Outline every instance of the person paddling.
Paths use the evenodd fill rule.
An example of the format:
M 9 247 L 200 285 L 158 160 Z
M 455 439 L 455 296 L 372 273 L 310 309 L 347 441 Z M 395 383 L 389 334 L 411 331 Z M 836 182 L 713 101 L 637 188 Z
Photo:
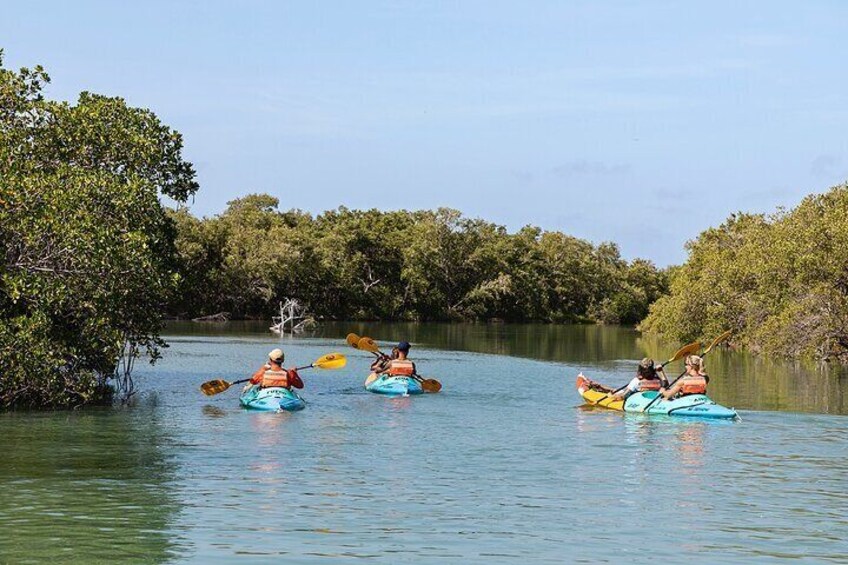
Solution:
M 685 360 L 685 366 L 686 370 L 683 376 L 680 378 L 668 389 L 664 388 L 660 389 L 660 394 L 666 399 L 671 399 L 680 396 L 684 396 L 692 394 L 706 394 L 709 377 L 705 371 L 703 361 L 701 357 L 697 355 L 688 355 Z
M 594 388 L 609 393 L 608 398 L 617 399 L 625 399 L 631 395 L 638 392 L 653 391 L 660 391 L 663 385 L 667 383 L 667 379 L 661 365 L 657 367 L 652 359 L 644 357 L 637 367 L 637 374 L 624 388 L 617 391 L 607 386 L 596 383 L 592 383 Z
M 252 386 L 259 386 L 263 388 L 273 387 L 294 388 L 302 389 L 304 385 L 296 370 L 292 369 L 287 370 L 282 367 L 285 357 L 284 352 L 280 349 L 274 349 L 269 354 L 269 358 L 268 362 L 256 371 L 245 388 Z
M 408 377 L 412 377 L 416 372 L 415 364 L 407 357 L 411 346 L 407 341 L 401 341 L 393 350 L 393 355 L 396 350 L 396 357 L 390 359 L 380 371 L 374 371 L 380 374 L 388 374 L 389 376 Z
M 373 362 L 370 368 L 373 373 L 379 374 L 388 371 L 390 361 L 398 358 L 398 352 L 397 347 L 393 347 L 391 351 L 391 355 L 389 356 L 382 354 Z

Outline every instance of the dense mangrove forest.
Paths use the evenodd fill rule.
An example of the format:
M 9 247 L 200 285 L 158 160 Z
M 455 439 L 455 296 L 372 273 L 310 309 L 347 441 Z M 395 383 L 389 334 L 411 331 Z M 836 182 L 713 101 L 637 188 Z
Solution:
M 482 320 L 566 322 L 581 321 L 634 324 L 645 317 L 649 305 L 667 291 L 666 275 L 647 260 L 624 261 L 614 243 L 593 244 L 565 234 L 528 226 L 512 234 L 501 226 L 483 220 L 466 218 L 457 210 L 390 211 L 337 209 L 315 216 L 295 210 L 278 211 L 278 199 L 268 195 L 251 195 L 232 201 L 220 216 L 199 220 L 183 209 L 170 213 L 175 225 L 181 290 L 168 310 L 171 315 L 187 318 L 224 311 L 236 318 L 252 317 L 269 318 L 281 296 L 296 297 L 306 302 L 315 315 L 324 319 L 416 320 L 421 321 Z
M 661 333 L 671 338 L 685 340 L 705 336 L 725 328 L 734 329 L 734 342 L 755 351 L 782 357 L 848 361 L 848 194 L 848 184 L 842 184 L 823 194 L 807 196 L 797 207 L 772 214 L 734 214 L 720 227 L 708 229 L 688 244 L 689 258 L 682 266 L 671 269 L 670 292 L 652 305 L 649 316 L 639 327 L 644 331 Z
M 115 390 L 123 399 L 133 395 L 132 365 L 142 355 L 156 360 L 162 343 L 159 334 L 167 301 L 178 289 L 174 226 L 160 200 L 161 194 L 181 203 L 198 189 L 192 165 L 181 158 L 182 137 L 161 122 L 151 111 L 129 107 L 122 99 L 83 92 L 75 104 L 47 100 L 42 93 L 50 78 L 41 67 L 13 72 L 0 66 L 0 293 L 0 406 L 74 406 L 110 400 Z
M 42 93 L 49 79 L 43 68 L 6 70 L 0 62 L 0 406 L 63 407 L 133 396 L 132 367 L 139 358 L 157 359 L 163 344 L 160 334 L 164 317 L 192 318 L 226 311 L 231 318 L 269 318 L 283 297 L 299 298 L 319 320 L 566 322 L 638 324 L 640 329 L 681 341 L 711 337 L 726 328 L 734 329 L 733 343 L 778 356 L 848 360 L 848 185 L 806 198 L 797 208 L 772 215 L 736 213 L 720 227 L 708 229 L 689 245 L 689 258 L 683 265 L 661 270 L 646 259 L 624 260 L 614 242 L 597 244 L 530 225 L 511 234 L 505 227 L 446 208 L 412 211 L 352 210 L 342 207 L 315 215 L 295 209 L 281 209 L 277 197 L 255 193 L 234 199 L 220 215 L 201 219 L 185 206 L 199 188 L 193 166 L 182 157 L 182 137 L 149 110 L 129 107 L 122 99 L 83 92 L 75 104 L 47 100 Z

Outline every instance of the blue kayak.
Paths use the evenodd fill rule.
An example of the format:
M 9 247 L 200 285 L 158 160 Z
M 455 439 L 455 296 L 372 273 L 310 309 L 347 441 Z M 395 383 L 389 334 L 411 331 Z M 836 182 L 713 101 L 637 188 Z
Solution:
M 647 413 L 674 416 L 724 419 L 733 419 L 738 417 L 735 410 L 718 404 L 707 396 L 702 394 L 692 394 L 670 400 L 660 399 L 652 403 L 659 393 L 655 391 L 648 391 L 634 394 L 627 398 L 624 404 L 624 412 L 643 412 L 644 408 L 650 404 Z
M 293 391 L 283 387 L 272 387 L 262 388 L 258 386 L 251 386 L 242 393 L 239 398 L 240 403 L 243 407 L 251 409 L 269 411 L 297 411 L 305 408 L 306 404 L 304 400 Z
M 372 374 L 367 378 L 365 388 L 370 392 L 392 396 L 405 396 L 409 395 L 422 394 L 423 390 L 420 383 L 415 378 L 383 375 L 378 377 Z

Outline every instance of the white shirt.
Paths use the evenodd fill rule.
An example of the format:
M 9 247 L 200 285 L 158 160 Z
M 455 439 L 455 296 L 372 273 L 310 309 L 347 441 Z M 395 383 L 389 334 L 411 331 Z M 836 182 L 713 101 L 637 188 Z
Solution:
M 625 390 L 631 393 L 639 392 L 640 386 L 640 380 L 638 377 L 634 377 L 626 386 Z

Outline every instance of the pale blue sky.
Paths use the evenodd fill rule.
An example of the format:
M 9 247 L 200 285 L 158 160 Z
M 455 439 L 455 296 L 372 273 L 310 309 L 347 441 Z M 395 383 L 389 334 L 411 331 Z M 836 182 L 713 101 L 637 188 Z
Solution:
M 295 207 L 314 212 L 337 207 L 396 209 L 447 206 L 517 229 L 528 223 L 597 241 L 615 240 L 625 257 L 646 256 L 662 266 L 685 259 L 684 242 L 736 211 L 771 211 L 848 179 L 848 2 L 352 2 L 3 2 L 0 6 L 0 40 L 8 67 L 44 65 L 53 79 L 49 96 L 73 100 L 81 89 L 124 97 L 133 105 L 147 107 L 185 135 L 185 156 L 197 165 L 201 187 L 192 210 L 201 216 L 221 212 L 227 201 L 252 191 L 278 195 L 283 208 Z

